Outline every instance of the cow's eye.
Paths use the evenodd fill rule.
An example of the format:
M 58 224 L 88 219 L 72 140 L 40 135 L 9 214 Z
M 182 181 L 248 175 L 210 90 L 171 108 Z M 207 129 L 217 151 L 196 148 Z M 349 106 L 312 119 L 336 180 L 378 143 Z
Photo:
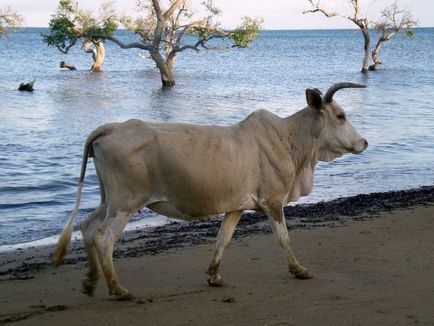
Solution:
M 336 118 L 340 120 L 345 121 L 346 119 L 346 117 L 344 113 L 340 113 L 336 115 Z

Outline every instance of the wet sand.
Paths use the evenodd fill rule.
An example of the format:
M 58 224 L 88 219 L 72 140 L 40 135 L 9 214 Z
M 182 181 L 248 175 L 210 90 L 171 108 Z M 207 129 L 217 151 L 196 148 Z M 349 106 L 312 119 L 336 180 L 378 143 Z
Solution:
M 55 270 L 47 264 L 53 248 L 31 248 L 0 254 L 0 324 L 29 325 L 164 325 L 434 325 L 434 187 L 424 187 L 415 190 L 356 196 L 318 204 L 289 207 L 285 211 L 295 254 L 314 276 L 312 280 L 297 280 L 287 273 L 286 260 L 269 227 L 265 217 L 258 214 L 247 214 L 243 217 L 232 242 L 224 255 L 221 272 L 228 285 L 224 288 L 212 288 L 207 285 L 205 272 L 211 258 L 220 219 L 194 223 L 173 223 L 164 227 L 130 232 L 123 237 L 117 246 L 115 263 L 122 284 L 137 297 L 132 302 L 118 302 L 109 297 L 103 280 L 101 280 L 95 296 L 91 298 L 80 293 L 81 280 L 86 272 L 82 244 L 75 241 L 70 247 L 64 264 Z

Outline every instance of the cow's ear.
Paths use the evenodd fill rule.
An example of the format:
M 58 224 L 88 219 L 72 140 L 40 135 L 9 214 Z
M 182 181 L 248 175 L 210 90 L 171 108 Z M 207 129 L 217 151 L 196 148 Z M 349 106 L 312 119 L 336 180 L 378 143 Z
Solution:
M 306 89 L 306 99 L 308 106 L 315 109 L 320 110 L 323 108 L 323 102 L 320 91 L 316 89 Z

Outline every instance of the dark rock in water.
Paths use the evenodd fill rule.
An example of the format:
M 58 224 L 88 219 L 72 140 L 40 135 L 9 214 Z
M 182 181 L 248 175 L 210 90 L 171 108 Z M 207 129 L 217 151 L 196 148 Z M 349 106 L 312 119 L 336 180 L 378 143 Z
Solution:
M 64 62 L 65 61 L 61 61 L 60 64 L 60 68 L 65 68 L 71 70 L 78 70 L 75 67 L 75 66 L 69 64 Z
M 32 81 L 28 83 L 21 83 L 19 86 L 18 90 L 20 91 L 24 91 L 33 92 L 34 88 L 33 88 L 35 81 L 34 79 L 33 81 Z

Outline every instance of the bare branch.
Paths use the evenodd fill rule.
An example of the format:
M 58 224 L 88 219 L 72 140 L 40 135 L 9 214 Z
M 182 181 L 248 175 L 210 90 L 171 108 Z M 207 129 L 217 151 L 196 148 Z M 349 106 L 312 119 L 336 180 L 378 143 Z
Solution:
M 140 49 L 149 51 L 152 47 L 148 44 L 140 43 L 141 42 L 124 43 L 116 38 L 112 36 L 101 34 L 93 34 L 87 36 L 94 38 L 98 38 L 112 41 L 113 42 L 123 49 L 139 48 Z
M 57 44 L 55 45 L 57 49 L 61 52 L 65 54 L 67 54 L 70 49 L 71 48 L 75 45 L 77 40 L 75 40 L 68 45 L 64 47 L 61 46 Z
M 183 7 L 185 4 L 186 0 L 174 0 L 172 4 L 168 10 L 162 15 L 163 20 L 167 20 L 169 18 L 173 15 L 174 11 L 182 5 Z M 155 1 L 157 0 L 152 0 Z
M 359 1 L 357 0 L 351 0 L 351 3 L 353 7 L 354 11 L 354 19 L 357 20 L 359 19 L 360 10 Z
M 181 27 L 183 28 L 179 33 L 178 31 L 177 36 L 175 42 L 175 46 L 178 47 L 185 34 L 189 32 L 192 28 L 201 26 L 202 25 L 202 21 L 196 21 L 183 26 Z
M 24 19 L 23 16 L 22 16 L 15 11 L 9 7 L 7 7 L 3 9 L 0 9 L 0 35 L 4 35 L 7 36 L 7 33 L 8 29 L 13 29 L 19 27 L 22 23 Z
M 174 52 L 181 52 L 185 50 L 189 49 L 193 50 L 197 52 L 201 52 L 200 51 L 198 47 L 199 47 L 198 41 L 195 45 L 185 45 L 179 48 L 174 49 Z
M 307 0 L 311 3 L 312 9 L 303 11 L 303 14 L 320 12 L 321 13 L 327 17 L 329 18 L 338 16 L 341 17 L 351 20 L 352 20 L 355 18 L 353 17 L 336 12 L 330 12 L 320 6 L 320 1 L 317 1 L 315 4 L 313 0 Z
M 373 23 L 374 27 L 380 34 L 380 38 L 387 40 L 391 39 L 396 33 L 401 33 L 407 35 L 412 28 L 417 25 L 417 22 L 409 11 L 405 9 L 400 9 L 399 5 L 396 0 L 392 5 L 386 8 L 382 11 L 380 20 Z
M 162 10 L 160 6 L 159 0 L 152 0 L 153 7 L 155 11 L 156 15 L 159 20 L 162 19 Z

